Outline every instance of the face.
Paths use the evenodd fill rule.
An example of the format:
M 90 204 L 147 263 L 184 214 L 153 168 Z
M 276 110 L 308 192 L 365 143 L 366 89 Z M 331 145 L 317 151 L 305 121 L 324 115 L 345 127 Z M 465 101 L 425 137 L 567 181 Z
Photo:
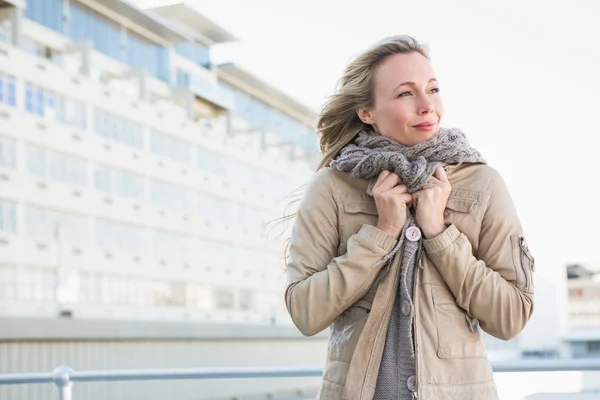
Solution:
M 407 146 L 413 146 L 434 136 L 439 130 L 443 109 L 438 86 L 430 61 L 418 52 L 407 54 L 396 54 L 385 59 L 380 65 L 374 76 L 374 106 L 369 109 L 360 109 L 356 112 L 363 122 L 371 124 L 376 132 Z

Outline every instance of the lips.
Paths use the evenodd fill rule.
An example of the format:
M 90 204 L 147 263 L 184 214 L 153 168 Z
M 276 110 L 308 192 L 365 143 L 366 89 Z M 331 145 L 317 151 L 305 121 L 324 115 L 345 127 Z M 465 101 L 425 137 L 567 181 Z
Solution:
M 415 128 L 430 128 L 434 127 L 437 123 L 437 121 L 432 121 L 434 122 L 426 122 L 416 125 L 412 126 Z

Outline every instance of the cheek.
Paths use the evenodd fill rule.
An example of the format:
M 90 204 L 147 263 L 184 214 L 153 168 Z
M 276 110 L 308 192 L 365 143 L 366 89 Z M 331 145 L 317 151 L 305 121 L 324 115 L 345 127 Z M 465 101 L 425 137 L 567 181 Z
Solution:
M 438 97 L 436 101 L 434 102 L 434 106 L 437 114 L 441 117 L 443 114 L 444 109 L 443 108 L 443 104 L 441 100 L 442 99 Z
M 386 119 L 390 123 L 396 126 L 401 125 L 405 125 L 409 123 L 414 117 L 413 113 L 408 110 L 407 107 L 395 106 L 397 107 L 390 107 L 385 111 Z

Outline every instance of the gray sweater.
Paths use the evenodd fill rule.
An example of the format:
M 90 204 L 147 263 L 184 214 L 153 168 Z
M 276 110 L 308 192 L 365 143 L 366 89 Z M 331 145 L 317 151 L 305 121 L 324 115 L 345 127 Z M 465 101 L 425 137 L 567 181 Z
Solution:
M 401 266 L 401 275 L 390 319 L 374 397 L 375 400 L 411 400 L 416 386 L 413 332 L 414 313 L 413 298 L 414 269 L 417 263 L 421 240 L 421 234 L 411 217 L 402 232 L 399 240 L 404 242 Z

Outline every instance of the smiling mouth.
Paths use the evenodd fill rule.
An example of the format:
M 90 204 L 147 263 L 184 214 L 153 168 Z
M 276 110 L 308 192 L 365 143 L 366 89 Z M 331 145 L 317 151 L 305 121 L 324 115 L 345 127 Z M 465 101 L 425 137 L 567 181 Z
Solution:
M 428 130 L 434 128 L 437 124 L 437 122 L 427 122 L 429 123 L 424 123 L 412 126 L 417 129 L 421 129 Z

